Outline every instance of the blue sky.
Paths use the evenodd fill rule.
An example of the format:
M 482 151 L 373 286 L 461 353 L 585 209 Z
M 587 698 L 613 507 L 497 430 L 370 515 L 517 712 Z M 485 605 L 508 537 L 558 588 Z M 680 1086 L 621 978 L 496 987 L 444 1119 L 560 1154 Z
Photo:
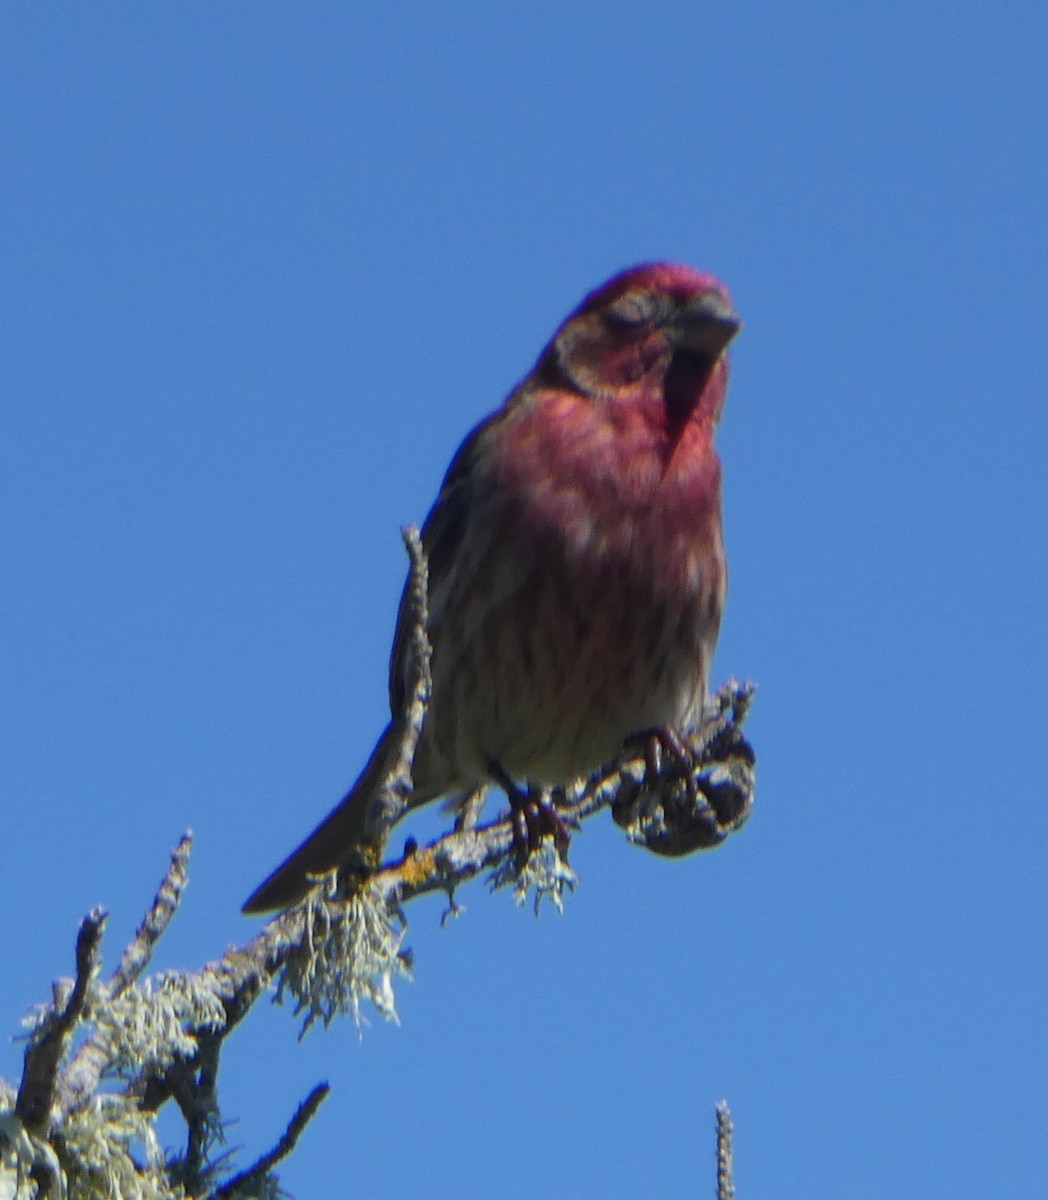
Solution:
M 299 1099 L 322 1077 L 334 1091 L 282 1175 L 292 1193 L 365 1196 L 674 1196 L 712 1194 L 713 1103 L 727 1095 L 737 1122 L 737 1184 L 743 1197 L 1038 1196 L 1048 1191 L 1045 637 L 1048 264 L 1048 8 L 1039 3 L 739 3 L 362 6 L 7 4 L 0 19 L 0 103 L 5 165 L 0 197 L 0 488 L 4 549 L 0 596 L 0 792 L 4 822 L 0 895 L 6 915 L 0 1027 L 7 1032 L 71 965 L 75 927 L 92 903 L 109 905 L 108 963 L 135 927 L 182 829 L 196 830 L 191 887 L 157 965 L 193 968 L 253 933 L 239 903 L 352 780 L 385 718 L 385 662 L 405 563 L 397 527 L 424 516 L 454 446 L 525 371 L 559 320 L 589 288 L 625 264 L 663 256 L 712 270 L 729 282 L 744 318 L 721 437 L 731 588 L 715 674 L 754 677 L 760 688 L 749 729 L 759 756 L 758 802 L 749 826 L 715 853 L 664 863 L 629 847 L 606 818 L 576 837 L 571 859 L 582 880 L 564 915 L 535 918 L 475 884 L 461 919 L 439 929 L 440 903 L 411 906 L 416 981 L 399 989 L 400 1028 L 374 1023 L 361 1044 L 348 1021 L 298 1043 L 290 1013 L 261 1004 L 227 1047 L 221 1100 L 245 1160 L 272 1144 Z M 22 1047 L 0 1048 L 0 1075 L 17 1077 Z

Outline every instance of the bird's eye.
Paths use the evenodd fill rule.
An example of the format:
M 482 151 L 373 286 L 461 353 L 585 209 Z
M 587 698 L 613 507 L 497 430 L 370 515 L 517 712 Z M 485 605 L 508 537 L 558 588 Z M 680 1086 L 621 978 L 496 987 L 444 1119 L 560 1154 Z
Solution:
M 628 293 L 614 302 L 607 310 L 607 315 L 610 323 L 621 328 L 634 328 L 649 322 L 653 314 L 650 297 L 645 294 Z

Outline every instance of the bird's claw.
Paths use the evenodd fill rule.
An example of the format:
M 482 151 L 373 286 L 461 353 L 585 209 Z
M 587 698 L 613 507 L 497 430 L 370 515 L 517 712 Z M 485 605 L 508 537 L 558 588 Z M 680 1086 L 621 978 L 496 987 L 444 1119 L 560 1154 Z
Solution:
M 740 731 L 753 689 L 733 682 L 718 693 L 719 710 L 710 712 L 696 736 L 685 738 L 672 729 L 650 730 L 628 739 L 627 748 L 642 754 L 645 767 L 641 778 L 632 777 L 632 786 L 622 788 L 612 806 L 613 817 L 631 839 L 657 854 L 675 857 L 717 845 L 745 822 L 752 807 L 755 787 L 753 750 Z
M 552 837 L 558 854 L 565 859 L 570 842 L 570 832 L 567 824 L 557 810 L 550 793 L 544 789 L 531 789 L 509 796 L 513 826 L 514 853 L 519 867 L 523 866 L 545 837 Z
M 650 786 L 661 780 L 666 772 L 665 761 L 669 763 L 684 785 L 688 801 L 693 805 L 699 805 L 699 793 L 695 778 L 698 762 L 696 751 L 677 730 L 669 726 L 662 726 L 630 737 L 628 743 L 639 744 L 643 751 L 645 762 L 644 786 Z
M 539 847 L 544 838 L 552 837 L 557 852 L 565 861 L 570 843 L 570 831 L 567 823 L 557 809 L 550 790 L 536 787 L 520 788 L 498 764 L 491 764 L 492 776 L 506 793 L 509 802 L 513 837 L 513 850 L 518 869 L 522 869 L 530 857 Z

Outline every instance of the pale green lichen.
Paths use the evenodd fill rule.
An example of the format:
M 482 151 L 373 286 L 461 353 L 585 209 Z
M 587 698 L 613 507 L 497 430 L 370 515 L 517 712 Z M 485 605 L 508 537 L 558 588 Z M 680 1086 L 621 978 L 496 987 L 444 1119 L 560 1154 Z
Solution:
M 138 1075 L 161 1072 L 174 1061 L 192 1059 L 198 1048 L 195 1032 L 221 1030 L 226 1024 L 225 1008 L 221 999 L 205 980 L 183 972 L 163 972 L 139 985 L 132 985 L 119 997 L 105 1003 L 96 1014 L 96 1026 L 113 1071 L 125 1075 Z
M 30 1136 L 9 1110 L 15 1098 L 0 1093 L 0 1200 L 28 1200 L 36 1194 L 37 1184 L 29 1178 L 29 1170 L 47 1182 L 47 1200 L 181 1200 L 185 1189 L 172 1181 L 165 1155 L 156 1137 L 152 1113 L 141 1109 L 133 1092 L 98 1092 L 59 1123 L 49 1143 Z M 100 1080 L 161 1075 L 174 1062 L 192 1061 L 198 1050 L 198 1034 L 203 1031 L 220 1031 L 227 1023 L 223 1002 L 206 980 L 180 972 L 163 972 L 141 984 L 131 984 L 117 997 L 108 996 L 103 987 L 91 984 L 84 1008 L 85 1026 L 104 1059 Z M 54 1009 L 54 1005 L 34 1008 L 23 1024 L 37 1032 Z
M 0 1200 L 66 1200 L 65 1182 L 58 1159 L 52 1147 L 29 1133 L 14 1113 L 15 1096 L 12 1089 L 4 1085 L 0 1090 Z
M 295 1015 L 304 1014 L 302 1034 L 319 1018 L 326 1026 L 339 1014 L 349 1014 L 360 1031 L 366 1023 L 364 1004 L 369 1001 L 384 1018 L 398 1023 L 393 983 L 395 976 L 410 977 L 410 954 L 402 949 L 408 925 L 400 907 L 373 889 L 367 889 L 347 901 L 314 900 L 307 905 L 305 935 L 286 961 L 279 978 L 276 999 L 281 1002 L 285 988 L 295 999 Z
M 0 1200 L 185 1200 L 183 1188 L 170 1184 L 163 1155 L 155 1134 L 152 1115 L 143 1113 L 132 1098 L 114 1094 L 101 1094 L 71 1117 L 50 1144 L 28 1132 L 10 1109 L 0 1110 Z
M 67 1175 L 69 1200 L 182 1200 L 185 1194 L 180 1186 L 172 1185 L 167 1173 L 165 1157 L 155 1133 L 152 1114 L 141 1111 L 132 1097 L 104 1092 L 94 1097 L 91 1102 L 72 1116 L 62 1128 L 59 1143 L 61 1160 Z

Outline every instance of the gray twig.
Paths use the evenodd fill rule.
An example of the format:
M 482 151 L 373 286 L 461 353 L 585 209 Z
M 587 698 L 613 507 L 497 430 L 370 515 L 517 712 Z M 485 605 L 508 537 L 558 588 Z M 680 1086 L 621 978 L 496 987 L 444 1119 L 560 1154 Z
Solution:
M 717 1136 L 717 1200 L 734 1200 L 736 1195 L 733 1177 L 733 1149 L 732 1142 L 734 1129 L 730 1110 L 726 1100 L 720 1100 L 716 1106 Z
M 132 940 L 125 949 L 119 964 L 106 985 L 106 992 L 109 999 L 122 994 L 128 986 L 139 978 L 151 959 L 153 947 L 165 931 L 178 908 L 188 880 L 188 864 L 193 838 L 192 830 L 186 830 L 171 854 L 171 861 L 151 906 L 143 918 Z
M 405 690 L 406 700 L 401 712 L 394 714 L 397 753 L 365 819 L 365 844 L 383 846 L 391 828 L 406 812 L 412 788 L 412 766 L 429 699 L 431 683 L 430 668 L 431 648 L 427 632 L 428 618 L 428 564 L 417 527 L 409 525 L 401 530 L 410 561 L 410 573 L 404 601 L 409 630 L 408 665 L 408 685 Z
M 103 907 L 95 907 L 81 922 L 76 945 L 76 974 L 73 986 L 63 1004 L 56 1002 L 54 1010 L 48 1015 L 33 1036 L 26 1051 L 23 1074 L 15 1106 L 15 1114 L 30 1133 L 46 1138 L 49 1132 L 55 1097 L 58 1069 L 67 1039 L 83 1012 L 92 978 L 97 968 L 98 947 L 108 914 Z
M 122 994 L 139 978 L 151 959 L 153 948 L 168 926 L 178 908 L 188 880 L 188 865 L 193 833 L 187 830 L 172 852 L 169 866 L 161 882 L 153 902 L 121 957 L 120 963 L 102 990 L 105 999 L 111 999 Z M 63 1120 L 88 1102 L 95 1093 L 108 1061 L 108 1052 L 101 1037 L 96 1032 L 85 1041 L 62 1072 L 58 1085 L 58 1106 Z
M 291 1153 L 303 1131 L 329 1093 L 329 1085 L 324 1082 L 315 1086 L 293 1115 L 284 1133 L 275 1147 L 257 1160 L 251 1167 L 235 1176 L 211 1193 L 207 1200 L 232 1200 L 241 1195 L 247 1196 L 257 1194 L 263 1180 L 277 1163 Z

